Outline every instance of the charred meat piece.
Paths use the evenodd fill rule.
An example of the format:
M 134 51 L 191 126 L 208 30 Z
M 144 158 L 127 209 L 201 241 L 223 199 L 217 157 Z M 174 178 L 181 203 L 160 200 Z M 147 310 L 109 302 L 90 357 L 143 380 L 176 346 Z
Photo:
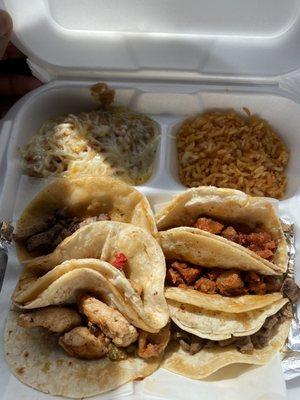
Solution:
M 217 286 L 216 282 L 204 277 L 202 277 L 195 283 L 194 287 L 195 289 L 200 291 L 204 293 L 212 294 L 217 293 Z
M 57 210 L 54 215 L 45 222 L 39 225 L 39 230 L 35 227 L 32 234 L 28 237 L 22 240 L 26 240 L 24 244 L 28 252 L 33 252 L 37 251 L 46 254 L 52 251 L 67 237 L 73 234 L 77 230 L 82 227 L 93 222 L 106 220 L 110 220 L 108 214 L 100 214 L 99 216 L 91 217 L 84 219 L 80 219 L 76 217 L 70 217 L 65 209 Z M 20 240 L 20 237 L 14 240 Z
M 282 277 L 274 276 L 264 276 L 264 282 L 266 285 L 266 290 L 268 293 L 280 291 L 283 283 Z
M 98 359 L 104 357 L 108 352 L 108 348 L 110 341 L 104 334 L 101 334 L 96 337 L 91 333 L 87 327 L 80 326 L 64 334 L 59 340 L 59 345 L 70 355 L 74 357 L 85 359 Z
M 231 295 L 229 294 L 234 293 L 234 295 L 238 295 L 239 294 L 237 293 L 244 294 L 244 284 L 241 278 L 241 276 L 240 272 L 232 270 L 228 270 L 221 273 L 218 277 L 216 281 L 216 284 L 220 294 L 227 295 Z
M 235 346 L 241 353 L 246 354 L 252 353 L 254 349 L 254 347 L 250 336 L 243 336 L 245 337 L 236 338 L 235 342 L 234 343 Z
M 97 325 L 106 336 L 112 339 L 112 342 L 117 346 L 122 347 L 126 347 L 137 340 L 138 336 L 136 328 L 127 321 L 119 311 L 109 306 L 97 299 L 88 295 L 83 295 L 79 297 L 78 302 L 80 312 L 84 314 L 92 324 Z
M 220 234 L 222 231 L 224 227 L 224 225 L 210 218 L 201 217 L 197 219 L 198 220 L 194 223 L 194 227 L 209 232 L 213 234 Z
M 286 278 L 283 283 L 281 290 L 284 295 L 285 296 L 289 298 L 292 303 L 296 303 L 300 298 L 300 289 L 293 279 L 289 278 Z
M 190 285 L 194 283 L 200 276 L 202 271 L 201 267 L 196 268 L 196 267 L 190 264 L 174 261 L 171 265 L 172 269 L 178 271 L 178 272 L 181 276 L 186 284 Z
M 197 353 L 204 347 L 207 342 L 207 340 L 196 336 L 186 332 L 178 328 L 177 327 L 178 330 L 174 332 L 173 337 L 179 344 L 182 349 L 187 352 L 191 355 L 193 355 Z
M 18 325 L 24 328 L 28 328 L 39 327 L 45 328 L 53 332 L 60 333 L 68 331 L 82 323 L 82 318 L 78 312 L 72 308 L 55 306 L 49 306 L 38 310 L 22 314 L 19 315 L 18 321 Z

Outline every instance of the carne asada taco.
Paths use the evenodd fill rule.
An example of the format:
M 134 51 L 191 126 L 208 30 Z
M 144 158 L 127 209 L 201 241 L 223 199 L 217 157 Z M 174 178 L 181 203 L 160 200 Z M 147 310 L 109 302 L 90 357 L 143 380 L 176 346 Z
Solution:
M 128 277 L 135 273 L 135 266 L 131 259 L 118 255 L 115 260 L 116 266 L 97 259 L 79 259 L 66 261 L 32 282 L 14 301 L 22 309 L 10 311 L 5 332 L 5 351 L 7 361 L 12 371 L 20 381 L 36 389 L 52 395 L 59 395 L 76 398 L 91 396 L 111 390 L 129 381 L 142 378 L 150 374 L 159 367 L 164 350 L 169 340 L 168 313 L 163 294 L 163 284 L 158 287 L 153 274 L 149 273 L 149 267 L 145 266 L 145 272 L 141 271 L 140 286 L 134 285 Z M 152 290 L 152 283 L 157 290 L 150 298 L 148 292 Z M 163 265 L 157 265 L 159 271 Z
M 85 177 L 77 178 L 63 178 L 57 179 L 47 186 L 42 192 L 38 194 L 26 208 L 20 218 L 15 229 L 14 239 L 16 243 L 19 257 L 21 261 L 29 260 L 52 252 L 57 246 L 61 242 L 81 227 L 95 221 L 110 220 L 129 223 L 144 229 L 152 234 L 156 233 L 155 221 L 148 201 L 145 196 L 132 187 L 120 181 L 108 178 Z
M 291 321 L 291 314 L 286 310 L 278 313 L 266 320 L 266 328 L 264 327 L 253 335 L 220 341 L 206 340 L 188 333 L 176 327 L 172 332 L 173 339 L 166 351 L 165 358 L 161 366 L 168 370 L 185 376 L 194 379 L 202 379 L 209 376 L 216 371 L 228 365 L 238 363 L 261 365 L 267 364 L 284 345 L 289 333 Z
M 214 242 L 209 249 L 209 243 L 205 243 L 195 228 L 175 228 L 159 233 L 160 242 L 167 261 L 166 288 L 165 294 L 168 303 L 172 325 L 172 341 L 167 350 L 164 367 L 192 378 L 200 379 L 227 365 L 235 363 L 264 364 L 270 360 L 283 345 L 288 333 L 291 316 L 289 300 L 295 302 L 300 291 L 292 280 L 281 275 L 262 263 L 250 263 L 247 255 L 238 259 L 234 253 L 224 250 L 221 246 L 214 248 Z
M 271 203 L 263 198 L 249 196 L 242 192 L 237 190 L 212 187 L 199 187 L 188 190 L 177 196 L 161 210 L 156 216 L 158 230 L 161 231 L 176 227 L 194 227 L 210 250 L 227 252 L 231 254 L 230 258 L 240 259 L 245 257 L 248 262 L 256 265 L 261 264 L 279 273 L 285 273 L 287 266 L 287 246 L 280 222 Z

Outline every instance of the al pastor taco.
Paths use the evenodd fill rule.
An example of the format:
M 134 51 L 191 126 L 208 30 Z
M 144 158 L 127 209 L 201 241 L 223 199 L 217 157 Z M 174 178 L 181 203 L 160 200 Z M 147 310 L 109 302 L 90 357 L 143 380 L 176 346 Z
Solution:
M 249 263 L 256 265 L 260 264 L 272 269 L 279 274 L 284 273 L 287 267 L 287 246 L 279 219 L 276 214 L 273 206 L 267 199 L 249 196 L 242 192 L 237 190 L 212 187 L 198 187 L 186 191 L 176 197 L 158 212 L 156 218 L 158 230 L 163 231 L 177 227 L 193 227 L 206 245 L 208 250 L 230 254 L 230 258 L 237 260 L 245 259 Z

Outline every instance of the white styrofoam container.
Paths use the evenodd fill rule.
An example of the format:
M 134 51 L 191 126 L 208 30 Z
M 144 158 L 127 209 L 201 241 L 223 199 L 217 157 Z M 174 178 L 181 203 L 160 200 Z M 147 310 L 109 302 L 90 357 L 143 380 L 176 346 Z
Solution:
M 29 56 L 29 64 L 37 77 L 49 82 L 21 99 L 0 123 L 0 219 L 12 219 L 44 183 L 23 176 L 19 163 L 18 148 L 24 145 L 46 119 L 52 116 L 92 109 L 95 105 L 89 94 L 88 87 L 101 78 L 117 90 L 117 102 L 151 116 L 161 124 L 161 141 L 152 176 L 139 190 L 146 194 L 153 206 L 170 198 L 171 194 L 184 189 L 178 179 L 175 141 L 176 127 L 186 116 L 211 108 L 234 108 L 241 111 L 245 107 L 265 118 L 286 142 L 292 153 L 287 173 L 289 180 L 287 194 L 279 204 L 279 212 L 295 221 L 299 233 L 300 148 L 300 82 L 298 78 L 300 65 L 299 41 L 300 37 L 300 0 L 255 0 L 251 2 L 244 0 L 184 0 L 125 0 L 80 1 L 74 0 L 32 0 L 28 2 L 17 0 L 4 0 L 2 5 L 12 13 L 15 29 L 14 42 Z M 293 400 L 300 397 L 300 378 L 287 383 L 288 398 Z M 13 268 L 3 284 L 17 282 L 18 270 Z M 300 268 L 296 272 L 296 280 L 300 282 Z M 26 185 L 26 196 L 21 196 Z

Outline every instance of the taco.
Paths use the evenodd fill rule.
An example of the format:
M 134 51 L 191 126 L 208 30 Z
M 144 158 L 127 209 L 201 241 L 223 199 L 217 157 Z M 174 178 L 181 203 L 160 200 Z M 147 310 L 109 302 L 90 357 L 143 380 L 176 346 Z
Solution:
M 224 366 L 235 363 L 263 364 L 269 361 L 283 345 L 286 339 L 291 318 L 290 301 L 295 302 L 299 294 L 299 290 L 293 281 L 276 272 L 263 263 L 252 263 L 247 256 L 238 258 L 234 252 L 220 246 L 214 247 L 214 238 L 211 243 L 206 243 L 195 228 L 175 228 L 158 234 L 167 263 L 166 286 L 165 292 L 172 322 L 172 341 L 167 350 L 164 367 L 170 370 L 195 379 L 202 379 Z
M 111 221 L 98 221 L 84 226 L 62 241 L 56 248 L 53 253 L 33 259 L 31 265 L 26 265 L 13 296 L 14 309 L 9 314 L 5 334 L 5 349 L 7 361 L 13 373 L 23 382 L 32 387 L 47 393 L 79 398 L 106 392 L 135 379 L 141 379 L 156 370 L 159 366 L 170 335 L 168 323 L 169 319 L 168 307 L 164 296 L 165 262 L 162 251 L 154 237 L 141 228 L 126 223 Z
M 203 241 L 207 246 L 208 250 L 226 253 L 230 253 L 230 257 L 237 260 L 242 258 L 255 265 L 261 264 L 280 274 L 286 271 L 287 265 L 287 247 L 280 221 L 275 212 L 273 205 L 267 199 L 249 196 L 242 192 L 237 190 L 212 187 L 199 187 L 188 190 L 177 196 L 157 213 L 156 218 L 158 230 L 162 231 L 177 227 L 190 227 L 195 228 Z
M 25 209 L 16 226 L 14 237 L 20 261 L 30 260 L 36 257 L 50 253 L 65 239 L 81 227 L 96 221 L 110 220 L 129 223 L 144 229 L 155 236 L 156 231 L 155 221 L 148 201 L 145 196 L 132 187 L 120 181 L 108 178 L 85 177 L 65 178 L 56 179 L 37 195 Z
M 119 291 L 123 290 L 124 299 L 129 299 L 137 315 L 135 324 L 142 329 L 155 332 L 165 326 L 168 320 L 168 310 L 164 296 L 165 260 L 161 249 L 156 240 L 148 233 L 142 229 L 129 224 L 112 221 L 93 222 L 82 227 L 58 245 L 54 252 L 47 255 L 35 258 L 25 269 L 13 295 L 13 300 L 16 305 L 27 308 L 43 307 L 50 304 L 35 299 L 40 292 L 43 296 L 43 290 L 51 283 L 55 284 L 58 277 L 70 269 L 75 269 L 74 273 L 78 278 L 78 287 L 70 287 L 68 293 L 74 301 L 71 293 L 80 289 L 85 280 L 81 281 L 80 277 L 83 273 L 84 266 L 91 259 L 100 259 L 114 266 L 114 268 L 105 268 L 105 264 L 99 264 L 97 269 L 109 280 L 112 292 L 120 279 Z M 101 283 L 95 281 L 95 284 L 101 287 Z M 66 268 L 64 261 L 69 262 Z M 123 288 L 127 283 L 127 291 Z M 82 259 L 78 264 L 76 259 Z M 141 321 L 138 326 L 138 316 Z M 93 267 L 89 267 L 92 273 Z M 127 279 L 121 279 L 123 275 Z
M 111 390 L 127 382 L 147 376 L 159 367 L 164 350 L 169 340 L 168 314 L 163 295 L 162 285 L 152 297 L 148 297 L 149 285 L 153 284 L 157 288 L 154 275 L 148 275 L 148 280 L 141 279 L 139 288 L 127 278 L 135 267 L 130 264 L 127 269 L 124 257 L 120 258 L 118 268 L 109 263 L 96 259 L 79 259 L 66 261 L 41 277 L 37 277 L 14 301 L 19 306 L 9 313 L 5 331 L 5 349 L 6 359 L 12 371 L 21 382 L 46 393 L 76 398 L 91 396 Z M 122 272 L 119 268 L 121 258 L 123 265 Z

